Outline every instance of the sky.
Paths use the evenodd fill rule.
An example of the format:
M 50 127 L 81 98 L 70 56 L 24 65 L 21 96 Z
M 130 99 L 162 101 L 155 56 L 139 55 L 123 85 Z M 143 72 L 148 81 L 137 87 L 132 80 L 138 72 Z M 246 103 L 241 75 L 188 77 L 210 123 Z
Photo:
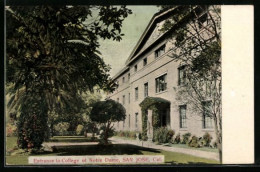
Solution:
M 104 59 L 105 63 L 110 65 L 111 67 L 110 73 L 111 77 L 112 77 L 124 67 L 127 59 L 147 26 L 150 20 L 155 13 L 159 11 L 159 8 L 155 6 L 126 6 L 132 10 L 133 14 L 129 15 L 123 22 L 122 26 L 122 30 L 121 32 L 125 34 L 120 42 L 115 41 L 111 40 L 100 40 L 100 46 L 99 51 L 101 51 L 103 59 Z

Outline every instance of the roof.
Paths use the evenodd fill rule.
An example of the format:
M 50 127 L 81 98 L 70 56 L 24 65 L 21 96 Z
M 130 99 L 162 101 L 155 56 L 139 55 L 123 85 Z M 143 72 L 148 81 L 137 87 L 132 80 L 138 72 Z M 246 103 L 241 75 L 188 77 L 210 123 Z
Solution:
M 117 74 L 112 77 L 113 80 L 117 78 L 122 75 L 129 70 L 129 66 L 126 66 L 120 70 Z
M 163 19 L 165 18 L 163 17 L 170 15 L 168 14 L 172 14 L 177 7 L 175 7 L 170 9 L 169 9 L 165 11 L 159 12 L 155 14 L 154 15 L 150 21 L 148 25 L 138 41 L 136 45 L 128 58 L 126 62 L 126 65 L 130 64 L 128 63 L 130 62 L 136 58 L 138 57 L 136 56 L 138 52 L 142 47 L 142 43 L 143 45 L 148 37 L 149 39 L 150 34 L 148 33 L 152 32 L 157 23 Z
M 139 105 L 143 108 L 146 109 L 155 104 L 160 105 L 169 105 L 170 103 L 171 102 L 167 100 L 159 97 L 148 97 L 150 96 L 146 97 Z

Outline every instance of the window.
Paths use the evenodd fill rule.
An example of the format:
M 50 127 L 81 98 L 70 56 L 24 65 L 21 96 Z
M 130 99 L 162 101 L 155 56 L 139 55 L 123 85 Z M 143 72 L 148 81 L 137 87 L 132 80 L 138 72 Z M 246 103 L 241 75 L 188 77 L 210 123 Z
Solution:
M 122 102 L 124 106 L 125 102 L 125 95 L 123 95 L 123 102 Z
M 130 100 L 131 96 L 130 98 L 130 93 L 129 93 L 128 97 L 128 101 L 130 104 Z
M 185 70 L 185 66 L 182 66 L 178 68 L 178 85 L 184 85 L 185 84 L 186 74 Z
M 147 58 L 144 58 L 143 61 L 143 66 L 146 66 L 147 64 Z
M 119 102 L 119 98 L 117 98 L 117 102 Z
M 203 128 L 213 128 L 213 124 L 212 117 L 210 114 L 210 111 L 211 101 L 206 101 L 208 102 L 203 102 L 203 120 L 202 118 L 203 124 Z
M 130 79 L 130 73 L 128 73 L 128 82 Z
M 165 74 L 155 79 L 156 81 L 156 93 L 164 91 L 167 89 L 167 83 L 166 78 L 167 80 L 167 74 Z
M 135 127 L 137 131 L 138 128 L 138 113 L 135 113 Z
M 165 43 L 164 45 L 160 47 L 160 48 L 155 51 L 155 58 L 159 57 L 160 56 L 165 53 Z
M 129 130 L 130 128 L 130 114 L 128 115 L 129 117 Z
M 134 71 L 137 72 L 137 63 L 134 67 Z
M 122 83 L 125 83 L 125 77 L 122 78 Z
M 119 81 L 116 81 L 117 87 L 118 89 L 119 85 Z
M 125 120 L 124 118 L 123 125 L 123 129 L 125 126 Z
M 136 87 L 135 90 L 135 100 L 138 100 L 138 87 Z
M 148 83 L 145 83 L 144 86 L 144 97 L 147 97 L 148 95 Z
M 204 22 L 205 23 L 207 21 L 207 17 L 208 17 L 207 13 L 204 14 L 200 17 L 198 19 L 199 28 L 201 29 Z
M 180 128 L 187 128 L 187 126 L 186 119 L 187 121 L 186 112 L 186 105 L 183 105 L 179 107 L 180 119 Z

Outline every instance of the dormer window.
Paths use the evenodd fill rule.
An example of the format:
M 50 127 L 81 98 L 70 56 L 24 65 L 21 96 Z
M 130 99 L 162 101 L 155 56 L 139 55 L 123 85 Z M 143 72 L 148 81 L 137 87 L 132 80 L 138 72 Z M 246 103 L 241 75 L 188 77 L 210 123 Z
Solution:
M 156 58 L 164 54 L 165 52 L 165 44 L 159 48 L 155 51 L 155 58 Z
M 208 17 L 207 13 L 204 14 L 198 18 L 199 29 L 200 28 L 201 30 L 203 23 L 205 23 L 207 21 L 207 17 Z
M 137 63 L 134 67 L 134 71 L 137 72 Z
M 147 64 L 147 58 L 144 58 L 143 61 L 143 66 L 146 66 Z

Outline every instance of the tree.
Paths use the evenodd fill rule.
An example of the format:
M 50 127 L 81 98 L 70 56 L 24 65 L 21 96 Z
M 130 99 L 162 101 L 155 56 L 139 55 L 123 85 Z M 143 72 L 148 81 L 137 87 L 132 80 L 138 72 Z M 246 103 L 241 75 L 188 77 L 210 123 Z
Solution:
M 108 144 L 108 139 L 111 135 L 110 134 L 113 130 L 113 122 L 123 121 L 125 119 L 126 115 L 126 111 L 124 107 L 119 103 L 113 100 L 109 99 L 105 101 L 100 101 L 94 104 L 93 105 L 90 115 L 90 119 L 100 124 L 104 130 L 102 136 L 103 137 L 102 139 L 104 142 L 104 144 Z
M 14 109 L 19 112 L 19 128 L 18 143 L 21 148 L 32 148 L 29 143 L 34 142 L 36 138 L 42 138 L 43 132 L 47 130 L 47 121 L 48 113 L 54 111 L 58 114 L 67 113 L 74 114 L 80 111 L 82 103 L 81 93 L 90 90 L 97 86 L 101 88 L 112 89 L 108 72 L 110 68 L 104 62 L 98 49 L 99 45 L 99 39 L 112 39 L 118 41 L 122 39 L 121 29 L 122 21 L 132 12 L 124 6 L 119 7 L 109 6 L 12 6 L 6 8 L 6 36 L 7 48 L 6 52 L 7 80 L 8 92 L 11 96 L 8 107 Z M 33 128 L 32 120 L 35 116 L 37 120 L 37 128 Z M 38 139 L 37 144 L 37 148 L 41 143 L 43 139 Z M 30 130 L 36 130 L 40 132 L 27 132 Z
M 218 146 L 220 162 L 222 162 L 222 134 L 221 89 L 221 31 L 220 25 L 221 27 L 220 7 L 212 5 L 210 6 L 202 6 L 174 6 L 175 10 L 175 14 L 165 21 L 165 22 L 161 31 L 170 33 L 173 41 L 173 47 L 169 56 L 173 58 L 177 61 L 179 61 L 181 66 L 179 75 L 182 75 L 178 85 L 183 86 L 178 89 L 177 94 L 180 101 L 190 104 L 192 109 L 195 113 L 194 114 L 203 116 L 203 118 L 213 118 L 217 145 Z M 170 8 L 164 5 L 161 10 L 167 10 Z

